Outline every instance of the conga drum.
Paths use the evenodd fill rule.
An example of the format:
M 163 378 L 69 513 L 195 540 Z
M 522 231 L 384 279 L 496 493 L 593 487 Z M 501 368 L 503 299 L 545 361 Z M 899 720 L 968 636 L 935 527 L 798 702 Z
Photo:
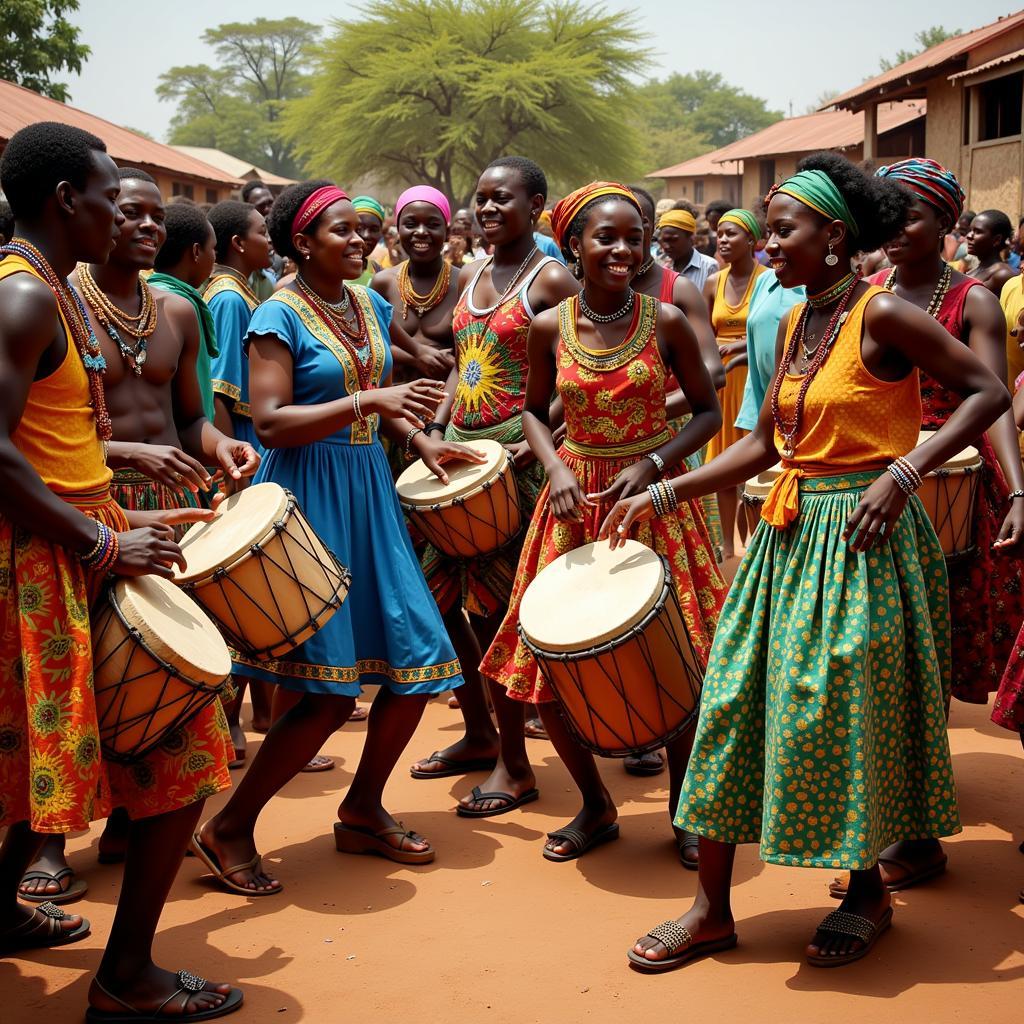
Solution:
M 943 466 L 924 476 L 918 495 L 935 529 L 942 550 L 947 560 L 951 561 L 969 554 L 974 550 L 973 539 L 974 516 L 981 470 L 983 465 L 978 448 L 968 447 L 946 462 Z M 921 431 L 918 444 L 927 440 L 933 432 Z
M 397 480 L 396 486 L 401 506 L 409 520 L 429 543 L 448 556 L 465 559 L 489 553 L 507 544 L 519 534 L 522 524 L 519 496 L 511 459 L 503 446 L 494 440 L 473 441 L 472 446 L 486 457 L 485 463 L 457 462 L 444 465 L 450 482 L 443 484 L 420 459 L 407 468 Z
M 268 482 L 248 487 L 223 501 L 213 522 L 193 524 L 180 543 L 189 568 L 176 572 L 175 581 L 202 606 L 237 650 L 258 661 L 279 658 L 314 634 L 335 614 L 347 595 L 352 577 L 314 532 L 290 492 L 274 483 Z
M 174 584 L 156 575 L 118 580 L 109 590 L 92 626 L 95 696 L 102 750 L 111 761 L 132 762 L 142 758 L 217 698 L 231 670 L 231 656 L 222 636 L 203 610 Z
M 558 558 L 543 569 L 526 590 L 520 608 L 519 633 L 556 698 L 573 733 L 584 746 L 602 756 L 619 757 L 658 749 L 697 719 L 704 667 L 690 641 L 667 562 L 650 548 L 629 539 L 613 552 L 606 541 L 585 545 Z
M 775 481 L 782 472 L 781 463 L 776 465 L 747 481 L 741 493 L 741 499 L 745 509 L 749 531 L 752 535 L 760 520 L 763 505 Z

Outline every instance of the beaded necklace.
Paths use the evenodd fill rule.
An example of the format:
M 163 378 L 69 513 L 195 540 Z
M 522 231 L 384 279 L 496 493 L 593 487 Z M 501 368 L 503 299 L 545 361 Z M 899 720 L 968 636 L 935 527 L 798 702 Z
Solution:
M 409 268 L 409 260 L 405 260 L 400 267 L 398 277 L 399 292 L 403 303 L 403 320 L 407 319 L 409 307 L 413 307 L 420 318 L 440 303 L 449 292 L 451 278 L 451 264 L 446 260 L 442 260 L 442 267 L 430 291 L 425 295 L 416 292 L 412 284 Z
M 785 441 L 781 453 L 783 458 L 791 459 L 795 453 L 797 445 L 796 439 L 800 429 L 806 396 L 811 384 L 825 362 L 838 335 L 847 317 L 846 309 L 860 279 L 860 274 L 856 273 L 848 284 L 845 292 L 841 295 L 820 342 L 804 370 L 802 382 L 797 397 L 792 421 L 786 422 L 780 409 L 779 398 L 782 383 L 798 350 L 798 346 L 802 346 L 811 308 L 809 302 L 802 307 L 798 322 L 776 374 L 772 390 L 771 405 L 775 427 Z
M 146 282 L 140 276 L 138 283 L 140 298 L 140 313 L 133 317 L 126 313 L 114 304 L 97 285 L 87 266 L 83 264 L 79 269 L 79 279 L 83 296 L 110 338 L 117 346 L 122 356 L 136 376 L 140 376 L 147 358 L 147 340 L 154 332 L 158 323 L 157 305 Z M 135 337 L 137 341 L 133 347 L 123 340 L 120 331 Z
M 943 269 L 932 296 L 927 307 L 926 311 L 930 316 L 937 318 L 950 286 L 952 274 L 952 268 L 949 263 L 943 262 Z M 898 268 L 894 267 L 887 276 L 883 286 L 888 290 L 892 291 L 894 286 Z
M 632 311 L 636 296 L 636 292 L 632 288 L 628 289 L 628 296 L 623 306 L 618 310 L 610 314 L 599 314 L 592 310 L 586 301 L 584 289 L 579 295 L 579 304 L 581 312 L 594 323 L 611 323 L 623 317 Z
M 807 298 L 808 303 L 815 309 L 824 308 L 837 300 L 845 291 L 849 287 L 851 282 L 856 275 L 851 271 L 830 288 L 823 292 L 815 295 L 809 295 Z
M 591 371 L 604 372 L 620 368 L 636 357 L 647 345 L 655 328 L 660 303 L 652 297 L 640 293 L 634 307 L 633 316 L 622 343 L 610 349 L 596 350 L 584 347 L 579 337 L 577 319 L 580 309 L 581 295 L 574 296 L 560 303 L 558 308 L 560 335 L 565 346 L 579 365 Z
M 345 349 L 355 367 L 361 391 L 371 387 L 371 366 L 360 356 L 360 349 L 369 346 L 369 340 L 363 316 L 358 302 L 352 302 L 346 285 L 344 292 L 344 298 L 341 303 L 333 304 L 324 299 L 303 281 L 302 276 L 296 276 L 296 282 L 308 304 Z M 354 311 L 355 325 L 349 324 L 342 311 L 350 308 Z
M 107 408 L 102 378 L 106 365 L 99 343 L 90 325 L 87 313 L 80 297 L 66 280 L 61 280 L 40 251 L 25 239 L 16 237 L 0 248 L 0 257 L 11 255 L 21 257 L 35 270 L 53 292 L 86 372 L 90 395 L 90 404 L 94 411 L 98 435 L 103 442 L 112 439 L 112 424 Z

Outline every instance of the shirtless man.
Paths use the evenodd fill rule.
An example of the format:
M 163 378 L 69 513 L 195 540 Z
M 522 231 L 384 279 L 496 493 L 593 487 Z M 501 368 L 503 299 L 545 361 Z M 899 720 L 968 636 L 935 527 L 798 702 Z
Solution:
M 985 210 L 975 215 L 966 236 L 968 254 L 978 259 L 978 265 L 966 275 L 980 281 L 999 298 L 1005 283 L 1015 277 L 1017 272 L 1007 263 L 1001 260 L 1002 250 L 1013 241 L 1014 235 L 1012 224 L 1006 214 L 998 210 Z

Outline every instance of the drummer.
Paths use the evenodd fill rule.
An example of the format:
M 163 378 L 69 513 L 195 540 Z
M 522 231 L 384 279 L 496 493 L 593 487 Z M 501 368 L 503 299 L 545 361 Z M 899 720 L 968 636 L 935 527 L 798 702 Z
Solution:
M 481 665 L 481 672 L 504 686 L 513 700 L 537 703 L 549 736 L 581 792 L 584 805 L 570 824 L 549 834 L 543 855 L 553 861 L 568 861 L 619 835 L 614 802 L 603 784 L 594 759 L 570 734 L 533 657 L 517 633 L 520 604 L 527 587 L 545 566 L 568 551 L 596 540 L 603 515 L 617 498 L 643 492 L 661 479 L 662 472 L 705 444 L 720 426 L 721 412 L 695 333 L 679 309 L 632 289 L 631 279 L 644 260 L 644 223 L 638 200 L 624 185 L 596 181 L 572 193 L 553 207 L 552 229 L 567 259 L 582 268 L 583 292 L 534 317 L 529 333 L 529 377 L 523 421 L 526 435 L 549 480 L 537 501 L 519 563 L 508 611 Z M 701 661 L 706 661 L 726 586 L 713 556 L 703 517 L 696 502 L 683 502 L 673 513 L 646 525 L 637 538 L 668 559 L 691 640 Z M 668 371 L 676 374 L 693 416 L 675 437 L 666 425 L 665 384 Z M 692 730 L 666 744 L 670 774 L 670 815 L 674 812 L 692 744 Z M 556 389 L 564 405 L 567 434 L 556 453 L 549 417 L 549 398 Z M 684 843 L 696 846 L 696 837 L 677 831 L 679 854 L 685 866 L 697 866 L 683 857 Z
M 219 703 L 208 707 L 184 727 L 174 751 L 162 748 L 130 767 L 108 763 L 101 753 L 94 700 L 88 609 L 107 574 L 170 576 L 173 563 L 185 566 L 171 527 L 213 517 L 208 511 L 123 512 L 109 496 L 110 475 L 102 450 L 112 431 L 102 386 L 103 354 L 66 279 L 77 263 L 102 264 L 125 220 L 115 201 L 122 185 L 101 139 L 61 123 L 38 123 L 13 135 L 0 159 L 0 183 L 16 217 L 15 238 L 0 255 L 0 562 L 6 569 L 0 589 L 0 715 L 6 738 L 0 746 L 0 827 L 7 829 L 0 856 L 8 889 L 0 906 L 0 956 L 75 942 L 88 936 L 89 923 L 47 902 L 32 910 L 17 901 L 14 882 L 36 856 L 42 835 L 82 830 L 117 806 L 126 807 L 132 820 L 123 884 L 107 946 L 88 993 L 89 1006 L 106 1014 L 152 1019 L 160 1011 L 183 1021 L 200 1012 L 206 1020 L 239 1008 L 241 991 L 155 966 L 151 956 L 153 938 L 163 906 L 205 798 L 229 786 L 230 744 Z
M 532 513 L 545 476 L 524 437 L 522 420 L 527 372 L 526 330 L 534 316 L 580 290 L 576 280 L 558 260 L 542 255 L 535 244 L 534 227 L 547 198 L 547 179 L 534 161 L 513 155 L 496 160 L 481 174 L 476 187 L 476 215 L 494 255 L 461 268 L 453 322 L 457 363 L 448 381 L 447 394 L 427 432 L 460 442 L 488 438 L 501 442 L 513 456 L 523 513 Z M 523 705 L 508 699 L 503 686 L 489 686 L 500 735 L 500 749 L 496 749 L 484 692 L 470 673 L 470 683 L 459 696 L 467 732 L 462 739 L 411 766 L 414 777 L 434 778 L 493 768 L 486 780 L 459 803 L 459 815 L 485 817 L 503 814 L 537 797 L 535 779 L 526 753 Z M 429 546 L 423 558 L 424 571 L 464 666 L 479 664 L 480 651 L 489 645 L 507 610 L 522 542 L 521 536 L 492 554 L 466 561 L 447 558 Z

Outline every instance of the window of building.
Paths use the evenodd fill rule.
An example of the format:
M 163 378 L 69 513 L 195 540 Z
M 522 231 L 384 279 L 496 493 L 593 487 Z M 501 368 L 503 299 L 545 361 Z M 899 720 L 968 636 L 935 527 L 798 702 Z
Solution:
M 172 196 L 184 196 L 185 198 L 192 199 L 194 198 L 194 187 L 190 184 L 183 184 L 175 180 L 172 184 Z
M 694 201 L 697 203 L 704 203 L 704 180 L 694 180 Z
M 776 167 L 774 159 L 761 159 L 759 162 L 759 183 L 760 193 L 762 196 L 767 194 L 775 183 L 776 173 Z
M 985 82 L 977 86 L 978 98 L 978 141 L 985 141 L 1021 135 L 1022 123 L 1022 108 L 1024 104 L 1024 70 Z
M 207 188 L 205 193 L 206 197 L 205 202 L 212 204 L 216 204 L 218 201 L 217 192 L 215 189 Z

